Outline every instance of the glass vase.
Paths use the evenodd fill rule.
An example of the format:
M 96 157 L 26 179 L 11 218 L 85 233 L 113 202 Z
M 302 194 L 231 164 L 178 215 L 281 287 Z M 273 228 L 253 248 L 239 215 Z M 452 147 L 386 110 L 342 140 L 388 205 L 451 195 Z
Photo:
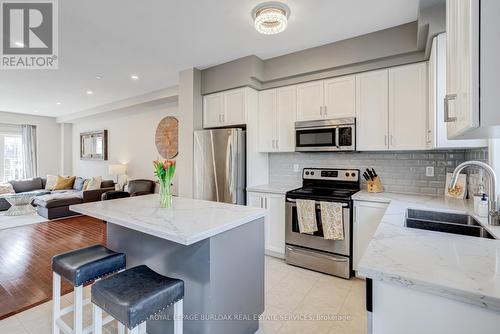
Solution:
M 161 180 L 159 181 L 160 185 L 159 193 L 160 201 L 160 207 L 163 208 L 170 208 L 172 205 L 172 191 L 171 182 L 166 180 Z

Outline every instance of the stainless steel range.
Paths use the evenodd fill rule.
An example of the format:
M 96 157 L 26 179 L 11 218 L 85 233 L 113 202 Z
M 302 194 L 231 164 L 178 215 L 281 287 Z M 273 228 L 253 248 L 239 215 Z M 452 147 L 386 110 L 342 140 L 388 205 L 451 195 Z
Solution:
M 286 197 L 286 239 L 285 258 L 287 263 L 325 273 L 345 278 L 350 278 L 352 273 L 352 220 L 353 206 L 351 196 L 360 190 L 359 170 L 351 169 L 327 169 L 305 168 L 302 173 L 303 187 L 287 192 Z M 321 201 L 342 203 L 343 209 L 344 240 L 328 240 L 324 238 L 322 228 L 320 204 Z M 300 233 L 297 215 L 296 199 L 316 200 L 316 218 L 319 230 L 312 235 Z

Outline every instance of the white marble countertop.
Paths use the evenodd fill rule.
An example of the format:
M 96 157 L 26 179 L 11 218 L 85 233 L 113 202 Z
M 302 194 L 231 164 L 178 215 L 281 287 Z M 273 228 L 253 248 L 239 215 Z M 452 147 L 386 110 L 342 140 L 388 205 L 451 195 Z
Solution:
M 287 192 L 301 187 L 301 184 L 277 184 L 272 183 L 268 184 L 260 185 L 257 186 L 247 187 L 247 192 L 252 192 L 271 193 L 284 195 Z
M 382 220 L 359 265 L 359 273 L 364 276 L 421 291 L 472 304 L 500 312 L 500 240 L 495 240 L 465 236 L 408 228 L 404 226 L 406 210 L 410 208 L 472 214 L 472 202 L 441 197 L 384 193 L 373 194 L 362 191 L 353 196 L 353 200 L 360 200 L 390 203 Z M 480 223 L 490 231 L 496 238 L 500 239 L 500 228 L 487 225 L 487 218 L 476 217 Z
M 263 217 L 267 214 L 267 210 L 244 206 L 178 197 L 174 197 L 172 208 L 164 209 L 160 208 L 157 194 L 80 204 L 70 206 L 70 210 L 142 232 L 185 245 L 190 245 Z

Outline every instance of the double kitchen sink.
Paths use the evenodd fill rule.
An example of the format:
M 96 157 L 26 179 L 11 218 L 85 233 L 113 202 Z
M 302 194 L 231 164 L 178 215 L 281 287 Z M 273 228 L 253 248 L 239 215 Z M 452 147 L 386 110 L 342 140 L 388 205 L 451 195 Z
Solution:
M 455 234 L 491 239 L 495 239 L 475 218 L 469 215 L 441 212 L 421 210 L 411 209 L 407 209 L 405 227 Z

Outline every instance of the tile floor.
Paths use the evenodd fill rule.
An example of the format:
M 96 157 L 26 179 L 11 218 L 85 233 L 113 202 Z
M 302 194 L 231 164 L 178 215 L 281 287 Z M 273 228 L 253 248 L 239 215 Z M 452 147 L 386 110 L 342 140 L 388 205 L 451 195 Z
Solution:
M 258 334 L 324 334 L 366 334 L 366 319 L 364 281 L 356 279 L 346 280 L 286 265 L 283 261 L 274 258 L 266 257 L 266 310 L 263 316 Z M 0 321 L 0 333 L 17 334 L 50 334 L 51 314 L 51 301 L 11 317 Z M 105 327 L 103 334 L 116 333 L 116 326 L 114 321 Z M 72 294 L 68 294 L 63 297 L 63 307 L 69 305 L 72 301 Z M 90 324 L 91 317 L 90 308 L 86 307 L 84 319 L 86 323 Z M 65 319 L 70 325 L 72 323 L 71 314 L 68 314 Z M 89 288 L 85 288 L 84 295 L 89 296 Z M 311 320 L 320 317 L 324 320 Z

